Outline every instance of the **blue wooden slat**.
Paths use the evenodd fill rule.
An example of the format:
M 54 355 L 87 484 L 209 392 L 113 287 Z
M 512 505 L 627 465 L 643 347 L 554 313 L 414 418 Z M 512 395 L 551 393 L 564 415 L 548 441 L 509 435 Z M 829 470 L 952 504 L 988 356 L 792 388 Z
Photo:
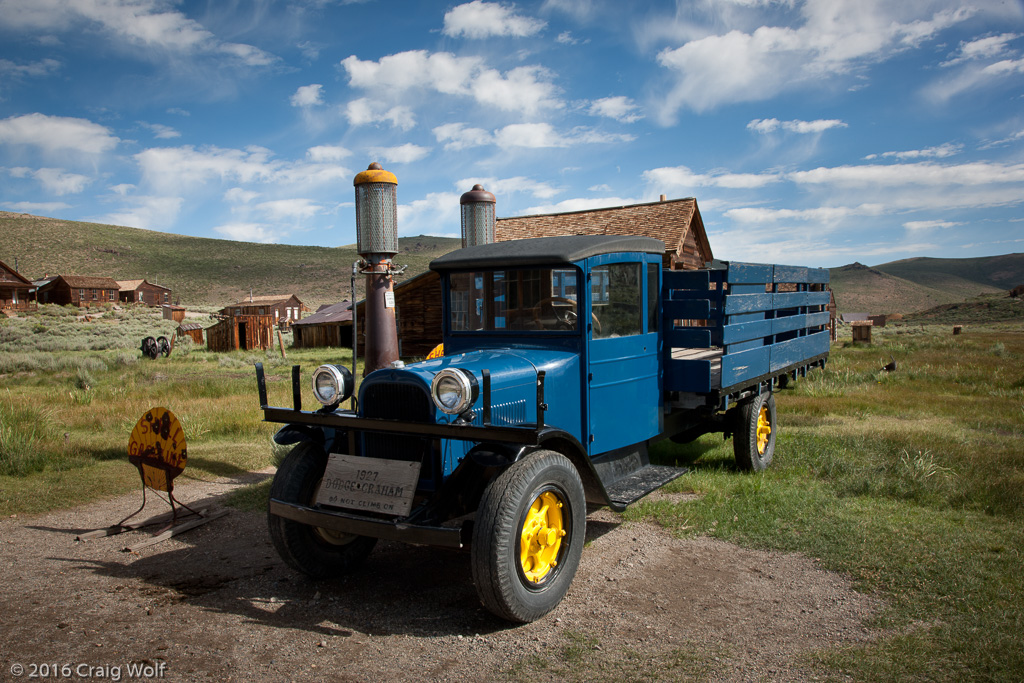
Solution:
M 712 344 L 712 330 L 715 328 L 671 328 L 666 333 L 666 343 L 669 348 L 709 348 Z
M 745 283 L 767 283 L 772 281 L 773 266 L 769 264 L 758 264 L 734 262 L 728 263 L 727 280 L 731 285 Z
M 708 319 L 710 316 L 710 302 L 705 299 L 700 299 L 696 300 L 681 300 L 677 301 L 673 300 L 663 302 L 664 314 L 666 320 L 690 319 Z
M 775 334 L 825 325 L 829 324 L 829 313 L 826 312 L 801 315 L 794 315 L 777 318 L 772 321 L 772 334 Z
M 678 271 L 674 270 L 667 270 L 663 272 L 663 289 L 699 289 L 708 290 L 711 281 L 709 271 L 703 270 Z
M 807 267 L 795 266 L 776 265 L 774 268 L 773 283 L 802 283 L 807 282 L 808 273 L 809 269 Z
M 763 337 L 758 339 L 735 342 L 727 346 L 726 353 L 732 354 L 747 350 L 754 348 L 759 348 L 765 345 Z
M 767 337 L 773 334 L 773 321 L 769 320 L 760 320 L 756 321 L 737 323 L 732 323 L 725 326 L 722 331 L 722 339 L 724 344 L 733 344 L 742 341 Z
M 793 308 L 804 306 L 814 306 L 827 305 L 830 300 L 829 292 L 795 292 L 793 293 L 775 293 L 773 296 L 774 307 L 778 309 Z
M 665 387 L 672 390 L 691 392 L 706 393 L 712 390 L 710 385 L 711 371 L 711 362 L 706 360 L 681 360 L 669 359 L 665 364 Z
M 765 283 L 752 283 L 750 284 L 730 284 L 729 291 L 729 295 L 762 294 L 767 292 Z
M 729 387 L 768 373 L 771 347 L 764 347 L 748 350 L 733 354 L 725 354 L 722 358 L 722 368 L 721 387 Z
M 776 372 L 793 365 L 797 365 L 809 358 L 822 353 L 826 353 L 829 349 L 829 334 L 826 330 L 814 334 L 774 344 L 766 348 L 770 349 L 770 372 Z
M 724 312 L 728 315 L 758 311 L 772 310 L 772 295 L 767 293 L 760 294 L 726 295 Z

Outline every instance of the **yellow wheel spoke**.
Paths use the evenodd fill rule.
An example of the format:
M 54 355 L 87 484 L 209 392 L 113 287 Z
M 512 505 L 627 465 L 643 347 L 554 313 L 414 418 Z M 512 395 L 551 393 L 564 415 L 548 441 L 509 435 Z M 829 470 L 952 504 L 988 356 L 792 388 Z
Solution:
M 756 438 L 757 438 L 757 447 L 758 453 L 762 455 L 765 453 L 771 432 L 772 427 L 770 422 L 768 409 L 767 405 L 762 406 L 758 415 Z
M 541 582 L 557 564 L 557 559 L 562 539 L 566 534 L 562 510 L 563 504 L 558 495 L 552 491 L 544 491 L 532 503 L 523 522 L 520 541 L 520 559 L 523 572 L 528 580 L 535 583 Z

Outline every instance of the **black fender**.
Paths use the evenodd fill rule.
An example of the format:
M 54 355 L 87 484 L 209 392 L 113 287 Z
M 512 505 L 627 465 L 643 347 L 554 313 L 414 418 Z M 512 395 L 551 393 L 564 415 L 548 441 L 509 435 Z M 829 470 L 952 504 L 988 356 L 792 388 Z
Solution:
M 305 442 L 315 443 L 321 446 L 326 453 L 331 453 L 336 440 L 340 435 L 343 440 L 343 435 L 333 428 L 296 424 L 286 424 L 274 434 L 273 441 L 280 445 L 292 445 Z

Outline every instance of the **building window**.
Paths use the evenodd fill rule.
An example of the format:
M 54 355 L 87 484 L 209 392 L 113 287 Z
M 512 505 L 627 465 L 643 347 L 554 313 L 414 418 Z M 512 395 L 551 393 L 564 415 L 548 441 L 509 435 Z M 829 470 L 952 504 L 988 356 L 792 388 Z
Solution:
M 141 291 L 137 291 L 136 296 L 136 301 L 139 302 L 143 302 L 143 292 Z
M 80 289 L 79 292 L 79 300 L 84 300 L 85 298 L 85 291 L 84 289 Z
M 168 303 L 169 301 L 169 294 L 168 292 L 164 292 L 163 297 L 164 303 Z

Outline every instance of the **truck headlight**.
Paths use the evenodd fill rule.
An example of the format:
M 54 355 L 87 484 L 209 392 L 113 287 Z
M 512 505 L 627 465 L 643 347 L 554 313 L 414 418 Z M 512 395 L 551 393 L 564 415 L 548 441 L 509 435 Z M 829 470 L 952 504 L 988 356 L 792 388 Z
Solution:
M 314 395 L 319 402 L 326 406 L 336 405 L 348 399 L 352 394 L 354 383 L 352 374 L 345 366 L 327 364 L 319 366 L 312 376 L 312 387 Z
M 470 408 L 476 400 L 479 391 L 477 380 L 471 372 L 462 369 L 448 368 L 437 373 L 432 381 L 431 392 L 434 403 L 441 411 L 450 414 L 459 414 Z

